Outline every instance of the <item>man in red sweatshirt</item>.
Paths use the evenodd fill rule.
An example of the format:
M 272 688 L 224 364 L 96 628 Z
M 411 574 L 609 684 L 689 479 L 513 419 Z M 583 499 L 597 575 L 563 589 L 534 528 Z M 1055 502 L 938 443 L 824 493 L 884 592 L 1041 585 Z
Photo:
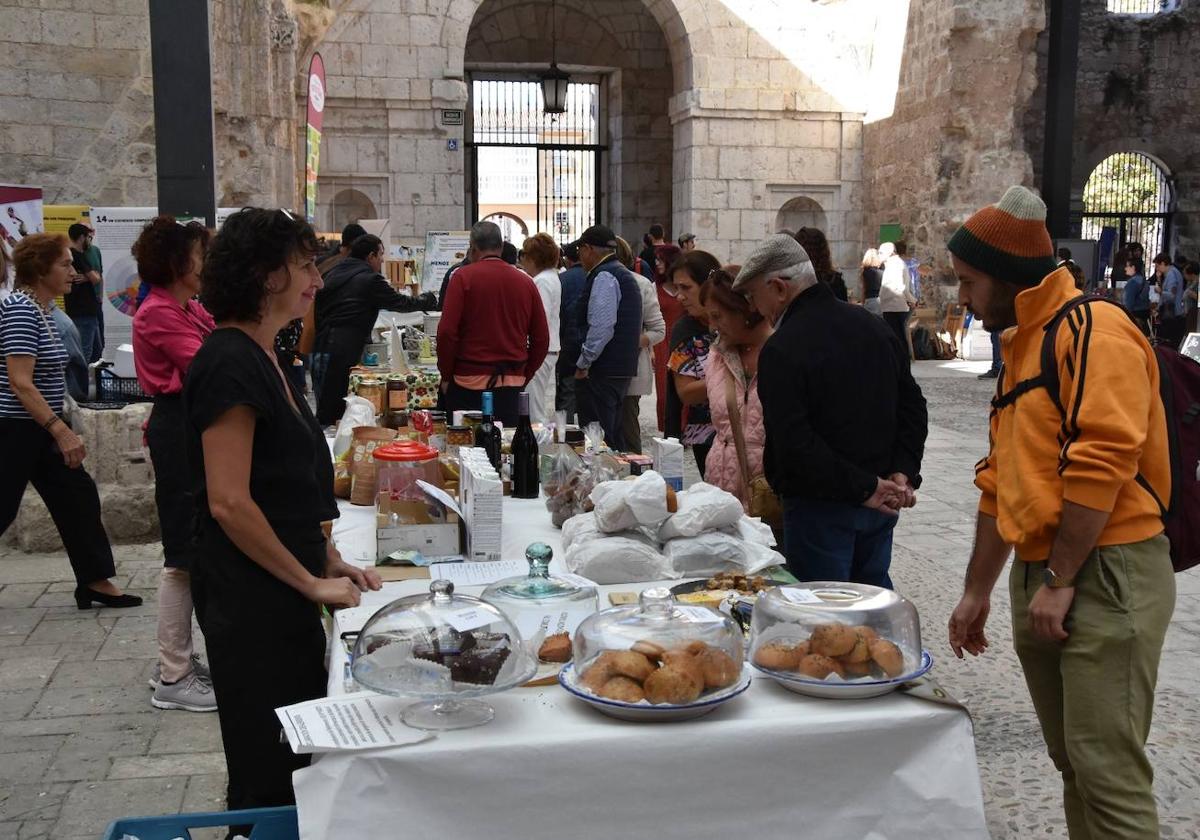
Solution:
M 443 403 L 447 412 L 480 409 L 482 391 L 493 391 L 495 416 L 507 426 L 516 426 L 518 394 L 534 376 L 546 357 L 549 344 L 548 326 L 540 296 L 530 276 L 500 258 L 504 242 L 498 225 L 481 220 L 471 228 L 468 264 L 454 272 L 447 288 L 437 335 L 438 365 L 442 380 Z

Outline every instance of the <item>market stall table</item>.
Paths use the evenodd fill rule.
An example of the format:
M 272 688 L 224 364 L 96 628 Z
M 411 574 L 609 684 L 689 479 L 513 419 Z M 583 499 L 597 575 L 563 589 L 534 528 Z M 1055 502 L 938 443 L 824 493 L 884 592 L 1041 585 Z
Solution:
M 968 840 L 987 837 L 970 719 L 961 709 L 898 693 L 862 701 L 815 700 L 790 693 L 768 679 L 756 677 L 749 691 L 706 717 L 677 724 L 634 724 L 603 717 L 556 686 L 515 690 L 489 698 L 497 716 L 483 728 L 443 732 L 425 743 L 392 749 L 324 754 L 294 776 L 302 838 L 376 837 L 385 825 L 412 837 L 558 839 L 668 836 L 709 838 L 753 832 L 755 838 L 907 838 Z M 559 549 L 559 539 L 540 503 L 505 499 L 505 557 L 521 557 L 527 543 L 542 540 Z M 373 521 L 353 510 L 334 531 L 348 558 L 368 557 L 373 550 Z M 389 583 L 381 593 L 369 593 L 363 604 L 379 604 L 428 589 L 427 580 Z M 343 694 L 344 648 L 331 644 L 330 694 Z M 601 586 L 602 600 L 612 591 L 638 591 L 652 584 Z

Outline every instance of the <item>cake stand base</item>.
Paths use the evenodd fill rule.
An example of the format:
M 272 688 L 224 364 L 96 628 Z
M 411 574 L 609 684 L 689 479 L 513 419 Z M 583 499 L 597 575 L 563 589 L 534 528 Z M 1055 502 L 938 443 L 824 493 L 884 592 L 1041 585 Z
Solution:
M 490 722 L 494 716 L 494 709 L 486 703 L 478 700 L 450 700 L 420 702 L 405 708 L 401 717 L 403 723 L 410 727 L 422 730 L 438 731 L 471 728 Z

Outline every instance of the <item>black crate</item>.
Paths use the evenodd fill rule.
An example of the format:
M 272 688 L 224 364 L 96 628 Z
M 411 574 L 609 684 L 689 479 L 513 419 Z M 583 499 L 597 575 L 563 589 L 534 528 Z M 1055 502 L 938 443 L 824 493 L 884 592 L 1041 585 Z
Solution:
M 117 375 L 105 368 L 97 368 L 95 372 L 95 402 L 119 402 L 126 403 L 151 401 L 152 398 L 143 392 L 136 377 L 122 377 Z

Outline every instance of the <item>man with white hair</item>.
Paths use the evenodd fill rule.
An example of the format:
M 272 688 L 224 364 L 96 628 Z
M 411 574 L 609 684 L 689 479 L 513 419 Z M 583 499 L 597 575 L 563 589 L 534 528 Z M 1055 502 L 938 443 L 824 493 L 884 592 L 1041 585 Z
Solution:
M 827 285 L 819 283 L 807 252 L 790 236 L 777 234 L 764 241 L 745 262 L 733 286 L 776 328 L 759 355 L 758 389 L 766 428 L 765 475 L 784 505 L 785 552 L 789 570 L 801 580 L 853 581 L 891 588 L 889 573 L 893 531 L 900 508 L 914 506 L 927 430 L 926 403 L 910 372 L 907 350 L 883 322 L 866 310 L 837 300 Z

